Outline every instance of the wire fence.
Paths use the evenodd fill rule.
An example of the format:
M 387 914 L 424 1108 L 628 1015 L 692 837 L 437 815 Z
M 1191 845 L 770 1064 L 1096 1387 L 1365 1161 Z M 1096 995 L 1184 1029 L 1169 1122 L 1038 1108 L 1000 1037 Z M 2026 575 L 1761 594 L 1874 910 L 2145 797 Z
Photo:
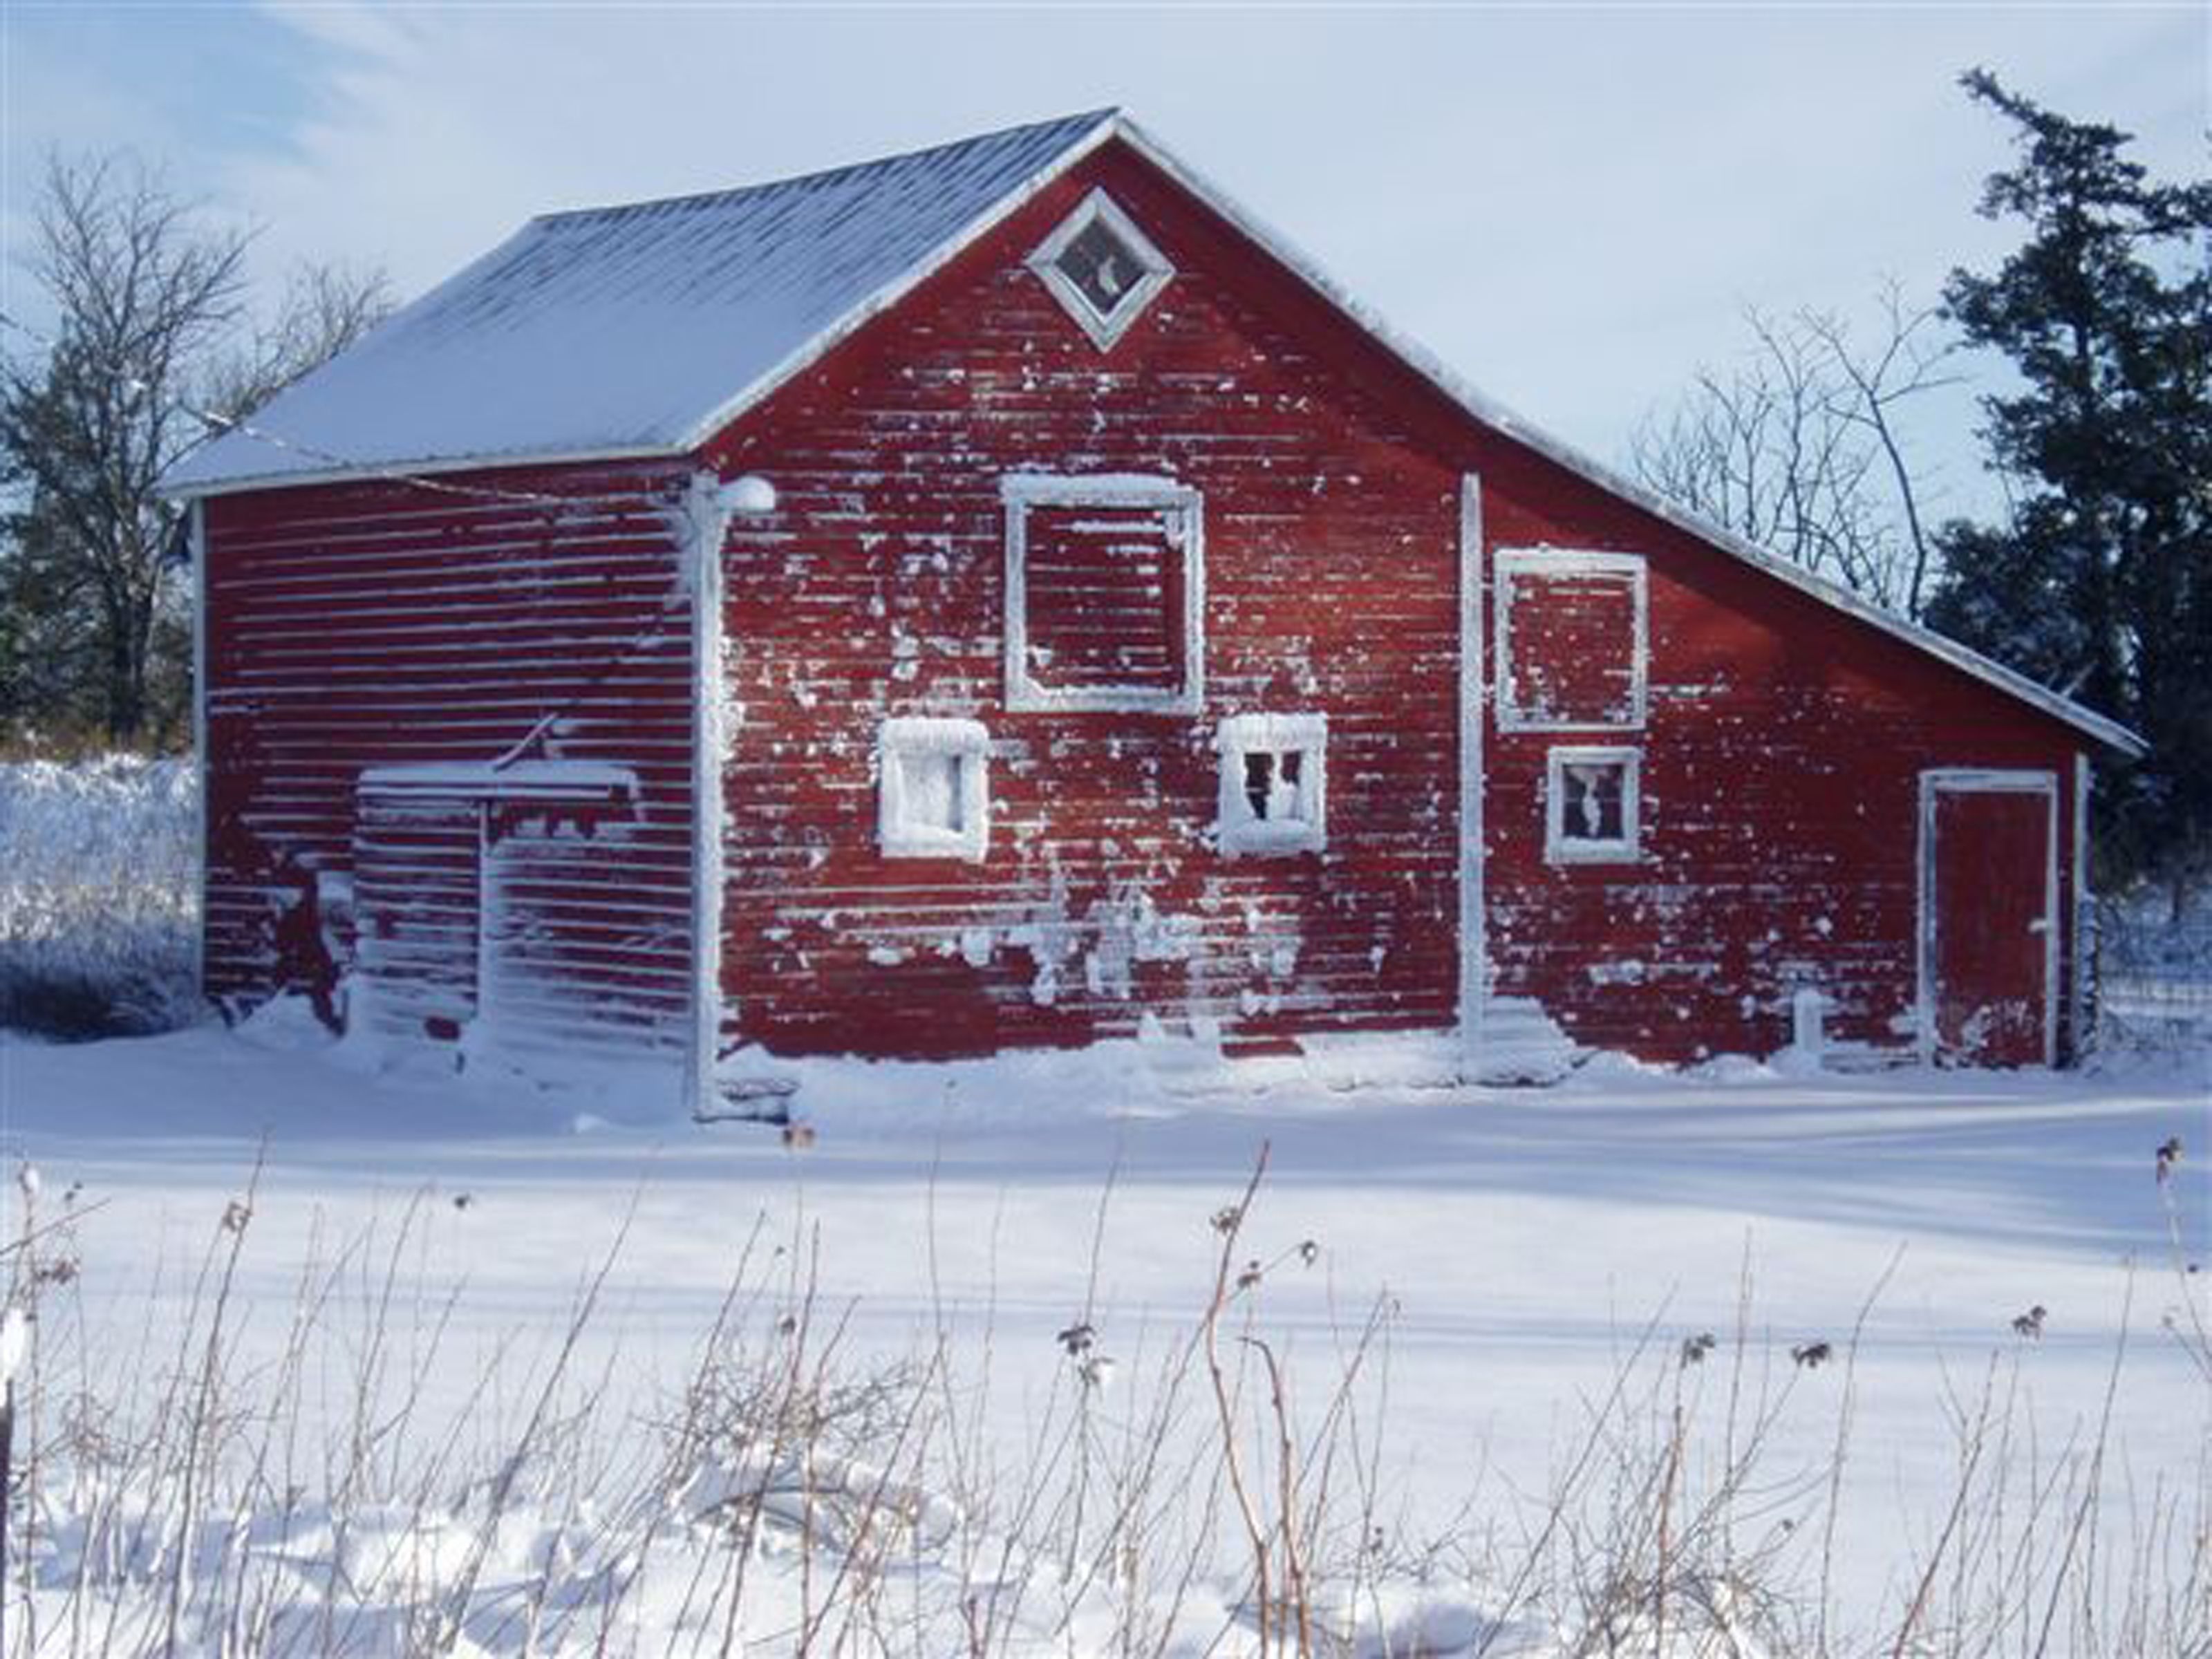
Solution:
M 2102 900 L 2094 908 L 2097 1035 L 2100 1046 L 2151 1047 L 2212 1046 L 2212 895 L 2198 894 L 2177 909 L 2165 894 Z

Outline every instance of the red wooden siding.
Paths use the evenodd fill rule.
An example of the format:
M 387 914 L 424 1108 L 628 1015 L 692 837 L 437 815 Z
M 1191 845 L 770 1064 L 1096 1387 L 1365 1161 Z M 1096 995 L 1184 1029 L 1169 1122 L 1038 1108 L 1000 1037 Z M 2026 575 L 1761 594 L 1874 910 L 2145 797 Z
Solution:
M 1781 1047 L 1798 992 L 1821 992 L 1837 1037 L 1904 1054 L 1917 1039 L 1920 787 L 1936 768 L 2071 772 L 2081 739 L 2054 720 L 1743 563 L 1471 418 L 1126 148 L 1109 143 L 705 447 L 704 464 L 775 483 L 775 509 L 732 519 L 723 550 L 720 787 L 722 1039 L 779 1052 L 941 1055 L 1089 1041 L 1159 1021 L 1262 1043 L 1291 1033 L 1448 1027 L 1459 1016 L 1461 485 L 1480 477 L 1484 915 L 1492 994 L 1536 1000 L 1580 1041 L 1664 1060 Z M 568 1053 L 684 1053 L 691 990 L 694 667 L 673 466 L 544 468 L 485 483 L 565 497 L 557 506 L 378 483 L 219 498 L 208 503 L 209 988 L 246 998 L 312 978 L 321 935 L 377 981 L 369 1018 L 390 1038 L 496 1024 L 509 1042 Z M 879 732 L 900 715 L 975 719 L 988 726 L 991 829 L 985 858 L 884 857 L 878 844 Z M 1320 851 L 1229 855 L 1215 842 L 1220 720 L 1242 714 L 1326 716 L 1327 838 Z M 1103 355 L 1023 261 L 1096 186 L 1104 186 L 1176 267 L 1150 308 Z M 363 799 L 364 768 L 492 761 L 537 735 L 544 757 L 611 763 L 635 781 L 588 811 L 489 805 L 479 793 Z M 1577 744 L 1633 750 L 1639 836 L 1632 860 L 1553 861 L 1545 836 L 1548 750 Z M 1007 707 L 1007 512 L 1029 514 L 1023 617 L 1038 688 L 1176 693 L 1203 666 L 1199 711 Z M 1006 481 L 1038 474 L 1172 480 L 1201 497 L 1204 581 L 1153 507 L 1006 501 Z M 1497 550 L 1632 556 L 1640 572 L 1518 568 L 1505 620 L 1521 714 L 1501 720 Z M 2006 951 L 1954 932 L 1941 970 L 1966 988 L 2002 979 Z M 2074 794 L 2060 789 L 2057 918 L 2070 931 Z M 1203 594 L 1202 665 L 1184 662 L 1184 583 Z
M 1176 1029 L 1193 1018 L 1237 1031 L 1448 1026 L 1455 1014 L 1457 474 L 1410 442 L 1395 414 L 1243 292 L 1240 246 L 1126 165 L 1113 186 L 1179 272 L 1112 352 L 1103 356 L 1021 262 L 1094 181 L 1072 177 L 712 447 L 724 472 L 759 471 L 778 485 L 778 512 L 732 525 L 727 562 L 730 696 L 744 708 L 728 757 L 725 984 L 738 1033 L 777 1050 L 951 1054 L 1128 1033 L 1148 1012 Z M 1023 472 L 1168 476 L 1202 494 L 1206 688 L 1203 712 L 1008 712 L 1004 698 L 1005 477 Z M 989 726 L 993 830 L 985 863 L 881 858 L 875 840 L 874 734 L 885 715 L 973 716 Z M 1210 844 L 1219 781 L 1213 734 L 1225 714 L 1327 710 L 1329 717 L 1329 839 L 1324 854 L 1225 859 Z M 1172 591 L 1134 603 L 1138 577 L 1113 585 L 1143 615 L 1147 643 L 1179 610 Z M 1104 642 L 1076 649 L 1088 663 L 1111 657 Z
M 387 1038 L 469 1028 L 489 997 L 505 1043 L 579 1053 L 680 1052 L 690 1001 L 690 650 L 687 603 L 668 508 L 676 481 L 667 469 L 567 470 L 422 488 L 395 483 L 321 487 L 216 499 L 207 503 L 209 842 L 206 982 L 211 994 L 250 1000 L 313 979 L 319 931 L 346 957 L 377 981 L 370 1024 Z M 357 781 L 368 767 L 489 763 L 536 732 L 547 756 L 618 763 L 638 778 L 638 799 L 599 820 L 494 814 L 489 871 L 483 870 L 478 797 L 362 800 Z M 495 982 L 477 984 L 478 944 Z M 548 502 L 505 498 L 498 491 L 558 497 Z
M 780 511 L 734 529 L 728 558 L 731 698 L 744 708 L 726 769 L 729 1032 L 781 1049 L 945 1054 L 1128 1031 L 1145 1012 L 1250 1033 L 1449 1024 L 1456 1015 L 1456 491 L 1462 471 L 1482 477 L 1486 546 L 1610 550 L 1647 561 L 1649 654 L 1645 725 L 1603 738 L 1639 748 L 1643 854 L 1633 864 L 1553 865 L 1544 856 L 1543 776 L 1550 732 L 1504 732 L 1486 706 L 1486 910 L 1493 994 L 1537 999 L 1580 1040 L 1665 1059 L 1781 1047 L 1798 989 L 1823 993 L 1836 1036 L 1905 1053 L 1914 1042 L 1917 777 L 1935 765 L 2068 765 L 2079 740 L 2056 722 L 1741 564 L 1462 414 L 1137 160 L 1109 146 L 710 447 L 718 467 L 773 477 Z M 1003 705 L 1000 477 L 1013 471 L 1165 474 L 1203 492 L 1206 533 L 1206 702 L 1200 715 L 1008 714 Z M 973 715 L 991 727 L 994 831 L 984 866 L 878 858 L 872 836 L 874 726 L 898 713 Z M 1221 715 L 1259 711 L 1328 714 L 1329 842 L 1322 855 L 1224 860 L 1207 842 L 1218 784 L 1210 738 Z M 1111 354 L 1099 355 L 1020 262 L 1092 185 L 1104 185 L 1176 264 L 1175 279 Z M 1528 611 L 1530 682 L 1565 712 L 1614 720 L 1624 699 L 1625 584 L 1589 579 L 1558 586 Z M 1484 684 L 1496 685 L 1495 639 L 1485 638 Z
M 2080 739 L 2057 724 L 1908 645 L 1862 626 L 1643 512 L 1500 442 L 1485 463 L 1487 533 L 1493 544 L 1598 546 L 1647 558 L 1650 649 L 1647 720 L 1641 732 L 1603 738 L 1641 746 L 1642 856 L 1633 864 L 1551 864 L 1544 855 L 1545 750 L 1575 736 L 1490 729 L 1485 765 L 1489 944 L 1493 983 L 1499 994 L 1539 997 L 1580 1041 L 1667 1060 L 1725 1052 L 1770 1053 L 1789 1042 L 1792 996 L 1813 988 L 1828 1000 L 1834 1036 L 1905 1055 L 1917 1042 L 1917 817 L 1920 773 L 1943 767 L 2033 767 L 2069 775 Z M 2062 803 L 2061 846 L 2073 836 L 2070 801 Z M 2070 915 L 2070 872 L 2062 867 L 2062 915 Z
M 1935 789 L 1930 803 L 1928 970 L 1934 1054 L 1953 1064 L 2016 1066 L 2042 1063 L 2049 984 L 2047 932 L 2058 920 L 2046 912 L 2051 856 L 2051 796 L 2038 790 L 1962 786 Z

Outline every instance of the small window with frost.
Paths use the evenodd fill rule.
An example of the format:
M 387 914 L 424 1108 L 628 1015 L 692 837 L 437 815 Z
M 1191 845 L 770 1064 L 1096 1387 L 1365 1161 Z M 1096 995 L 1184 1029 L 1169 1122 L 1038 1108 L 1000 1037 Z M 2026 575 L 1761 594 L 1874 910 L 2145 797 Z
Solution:
M 883 722 L 879 746 L 879 826 L 881 849 L 885 856 L 956 858 L 975 862 L 984 859 L 988 839 L 988 733 L 981 723 L 965 720 L 897 717 Z
M 1167 259 L 1103 191 L 1094 190 L 1031 256 L 1028 263 L 1061 305 L 1102 351 L 1112 347 L 1174 274 Z
M 1200 494 L 1170 479 L 1142 475 L 1076 476 L 1016 475 L 1001 481 L 1006 514 L 1006 657 L 1007 706 L 1015 711 L 1093 710 L 1196 713 L 1202 690 L 1203 550 Z
M 1221 765 L 1217 832 L 1219 846 L 1224 854 L 1291 854 L 1321 850 L 1325 843 L 1326 781 L 1326 716 L 1256 714 L 1233 717 L 1222 720 L 1216 740 Z
M 1547 856 L 1553 862 L 1633 861 L 1638 855 L 1640 805 L 1638 750 L 1625 748 L 1556 747 L 1549 750 L 1546 797 Z

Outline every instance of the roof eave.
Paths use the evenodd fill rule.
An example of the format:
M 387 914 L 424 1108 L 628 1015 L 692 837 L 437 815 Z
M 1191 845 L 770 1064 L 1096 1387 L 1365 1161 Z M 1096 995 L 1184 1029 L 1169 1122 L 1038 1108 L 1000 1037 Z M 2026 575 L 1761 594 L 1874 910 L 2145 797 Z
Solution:
M 188 501 L 234 493 L 380 479 L 396 480 L 495 467 L 675 458 L 695 453 L 726 427 L 817 362 L 866 324 L 890 308 L 1032 199 L 1037 192 L 1121 131 L 1127 121 L 1116 110 L 1107 110 L 1092 125 L 948 239 L 926 259 L 918 262 L 690 425 L 674 441 L 665 445 L 587 451 L 551 452 L 526 455 L 477 454 L 422 461 L 260 474 L 160 487 L 168 500 Z
M 535 467 L 683 459 L 696 447 L 687 443 L 657 443 L 647 445 L 525 453 L 495 453 L 228 477 L 215 480 L 159 484 L 156 493 L 164 499 L 182 503 L 235 494 L 333 484 L 434 479 L 464 472 L 526 469 Z

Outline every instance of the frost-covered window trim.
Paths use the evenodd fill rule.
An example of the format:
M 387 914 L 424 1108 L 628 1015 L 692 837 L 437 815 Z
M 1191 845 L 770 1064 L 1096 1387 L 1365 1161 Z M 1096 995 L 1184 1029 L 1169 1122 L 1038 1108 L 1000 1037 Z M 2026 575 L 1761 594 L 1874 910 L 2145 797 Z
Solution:
M 1104 190 L 1094 189 L 1030 257 L 1026 264 L 1101 352 L 1110 349 L 1176 274 L 1172 264 Z M 1087 293 L 1061 269 L 1059 261 L 1068 246 L 1095 223 L 1103 224 L 1137 261 L 1143 275 L 1105 312 L 1099 311 Z
M 1556 864 L 1634 862 L 1640 858 L 1642 815 L 1639 749 L 1632 746 L 1558 745 L 1547 750 L 1545 810 L 1547 861 Z M 1565 820 L 1566 789 L 1565 769 L 1571 765 L 1616 764 L 1622 768 L 1621 834 L 1618 838 L 1593 839 L 1571 832 Z
M 1638 730 L 1646 723 L 1649 665 L 1648 575 L 1646 561 L 1641 556 L 1588 550 L 1542 548 L 1500 550 L 1495 556 L 1494 619 L 1497 659 L 1497 720 L 1499 731 L 1528 732 Z M 1513 649 L 1512 614 L 1516 576 L 1554 580 L 1583 575 L 1625 576 L 1630 583 L 1633 618 L 1629 710 L 1624 720 L 1604 721 L 1548 720 L 1523 708 L 1519 698 Z
M 981 723 L 972 720 L 929 717 L 896 717 L 884 720 L 880 728 L 878 751 L 880 850 L 884 857 L 955 858 L 970 862 L 982 862 L 988 851 L 990 808 L 988 775 L 989 733 Z M 957 830 L 916 822 L 908 809 L 901 757 L 917 755 L 951 756 L 957 767 L 961 822 Z
M 1205 575 L 1201 492 L 1168 477 L 1140 474 L 1058 475 L 1020 472 L 1002 477 L 1000 489 L 1006 513 L 1006 588 L 1005 662 L 1006 707 L 1013 712 L 1139 712 L 1194 714 L 1203 700 Z M 1029 674 L 1027 562 L 1028 514 L 1038 507 L 1153 507 L 1171 517 L 1182 558 L 1182 682 L 1173 689 L 1126 685 L 1051 687 L 1037 684 Z
M 1320 714 L 1255 714 L 1228 717 L 1220 721 L 1215 743 L 1220 759 L 1216 836 L 1220 851 L 1227 856 L 1304 854 L 1325 850 L 1327 798 L 1327 718 Z M 1279 756 L 1294 753 L 1300 757 L 1295 793 L 1296 817 L 1280 821 L 1255 816 L 1246 792 L 1246 757 L 1261 753 Z

